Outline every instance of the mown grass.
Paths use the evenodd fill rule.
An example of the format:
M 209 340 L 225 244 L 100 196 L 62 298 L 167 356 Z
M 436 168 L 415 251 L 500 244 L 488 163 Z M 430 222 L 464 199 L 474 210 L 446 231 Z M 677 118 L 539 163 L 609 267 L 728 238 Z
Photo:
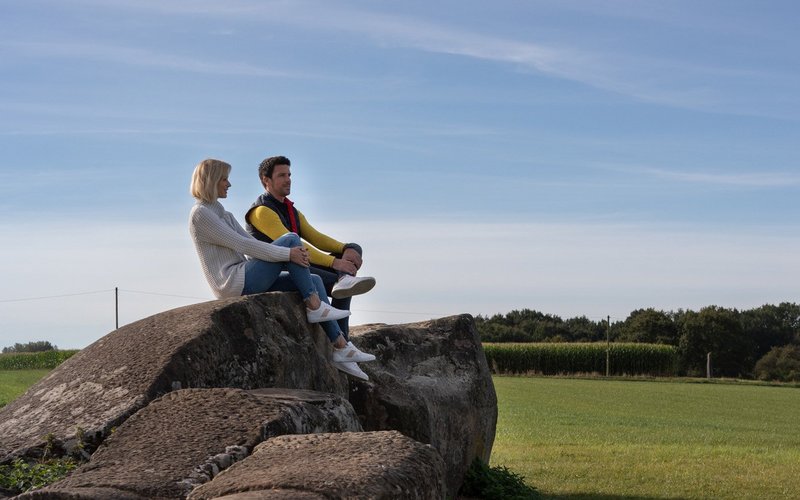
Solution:
M 33 369 L 31 370 L 0 370 L 0 407 L 4 406 L 17 397 L 21 395 L 31 386 L 52 370 L 45 369 Z
M 650 381 L 494 376 L 499 414 L 496 437 L 490 464 L 494 467 L 503 466 L 522 476 L 546 498 L 564 500 L 617 499 L 796 498 L 800 487 L 800 388 L 747 384 L 714 384 L 679 381 Z M 50 370 L 1 370 L 0 375 L 0 406 L 5 405 L 47 374 Z
M 797 388 L 742 385 L 551 378 L 509 377 L 495 376 L 494 380 L 498 395 L 499 417 L 491 465 L 502 465 L 522 475 L 547 498 L 565 499 L 616 498 L 793 498 L 800 489 L 800 392 Z

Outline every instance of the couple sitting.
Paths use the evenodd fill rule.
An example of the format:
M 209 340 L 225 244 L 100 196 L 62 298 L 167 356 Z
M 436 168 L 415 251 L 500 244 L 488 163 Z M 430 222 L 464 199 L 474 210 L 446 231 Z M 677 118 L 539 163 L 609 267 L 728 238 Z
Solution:
M 248 232 L 244 230 L 231 213 L 226 211 L 217 199 L 227 197 L 231 165 L 219 160 L 205 159 L 193 171 L 190 192 L 197 201 L 191 211 L 189 228 L 206 278 L 217 299 L 271 291 L 299 291 L 304 299 L 308 322 L 320 324 L 333 345 L 333 361 L 337 369 L 364 380 L 369 379 L 356 363 L 374 360 L 376 356 L 359 351 L 348 339 L 349 327 L 348 320 L 351 296 L 369 291 L 376 283 L 373 277 L 355 277 L 362 264 L 362 249 L 354 243 L 343 244 L 315 230 L 286 197 L 291 191 L 290 160 L 280 156 L 266 159 L 259 167 L 259 175 L 266 190 L 246 214 Z M 304 246 L 301 237 L 317 247 Z M 329 293 L 333 298 L 332 306 L 328 301 Z

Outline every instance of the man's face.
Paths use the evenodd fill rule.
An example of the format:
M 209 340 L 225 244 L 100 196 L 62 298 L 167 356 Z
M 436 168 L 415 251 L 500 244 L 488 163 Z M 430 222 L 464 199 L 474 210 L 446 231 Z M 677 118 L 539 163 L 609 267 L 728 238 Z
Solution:
M 272 177 L 270 178 L 265 178 L 268 191 L 274 196 L 279 197 L 285 197 L 290 194 L 291 186 L 291 176 L 290 167 L 287 165 L 276 165 L 273 170 Z

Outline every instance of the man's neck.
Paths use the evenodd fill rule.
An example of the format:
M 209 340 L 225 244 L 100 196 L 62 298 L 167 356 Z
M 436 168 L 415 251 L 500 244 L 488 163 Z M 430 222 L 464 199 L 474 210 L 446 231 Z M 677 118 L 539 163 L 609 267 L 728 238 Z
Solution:
M 277 195 L 268 190 L 267 189 L 267 193 L 274 197 L 277 200 L 282 203 L 284 203 L 286 197 L 284 196 Z

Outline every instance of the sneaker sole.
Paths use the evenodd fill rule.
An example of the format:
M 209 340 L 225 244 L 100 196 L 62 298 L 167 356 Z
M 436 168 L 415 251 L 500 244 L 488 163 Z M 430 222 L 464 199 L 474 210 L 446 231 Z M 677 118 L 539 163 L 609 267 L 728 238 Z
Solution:
M 363 371 L 357 372 L 351 371 L 347 369 L 344 365 L 340 363 L 336 363 L 336 368 L 340 371 L 347 374 L 359 379 L 362 380 L 368 381 L 369 377 Z
M 346 289 L 339 289 L 333 290 L 331 296 L 336 299 L 341 299 L 363 294 L 371 290 L 375 286 L 376 282 L 374 279 L 365 279 Z
M 339 363 L 350 362 L 355 362 L 357 363 L 374 361 L 376 360 L 376 356 L 363 353 L 361 355 L 357 354 L 351 357 L 348 357 L 341 359 L 332 358 L 333 362 Z

